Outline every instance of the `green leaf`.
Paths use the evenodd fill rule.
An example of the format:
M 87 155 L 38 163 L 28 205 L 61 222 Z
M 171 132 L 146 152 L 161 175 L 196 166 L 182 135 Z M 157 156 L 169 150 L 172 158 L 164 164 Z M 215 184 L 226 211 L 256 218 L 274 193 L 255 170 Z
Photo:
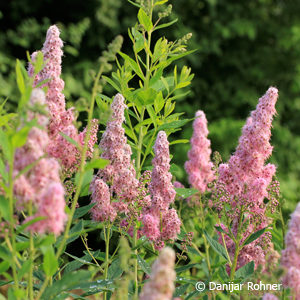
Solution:
M 237 279 L 242 279 L 244 280 L 251 276 L 254 272 L 254 268 L 255 266 L 254 261 L 252 261 L 248 263 L 247 264 L 240 268 L 235 272 L 235 276 L 233 276 Z
M 11 142 L 14 148 L 18 148 L 23 146 L 26 143 L 28 135 L 32 127 L 33 127 L 36 125 L 36 121 L 34 120 L 30 122 L 29 122 L 23 127 L 19 130 L 15 132 L 15 133 L 12 137 Z
M 186 56 L 195 52 L 196 51 L 198 50 L 191 50 L 180 54 L 176 54 L 170 55 L 170 57 L 167 61 L 167 63 L 170 63 L 175 61 Z
M 144 272 L 145 273 L 149 275 L 151 274 L 151 268 L 147 262 L 139 255 L 137 255 L 137 259 L 138 263 L 139 264 L 141 268 Z
M 103 75 L 102 74 L 102 78 L 106 80 L 105 81 L 109 83 L 114 89 L 120 93 L 121 93 L 121 90 L 119 86 L 112 80 L 108 77 Z
M 265 228 L 264 228 L 252 234 L 244 241 L 243 246 L 247 245 L 251 243 L 257 239 L 266 231 L 267 227 Z
M 137 54 L 138 53 L 142 50 L 143 50 L 144 46 L 144 36 L 137 30 L 133 27 L 132 30 L 132 34 L 134 38 L 134 50 Z
M 44 63 L 44 56 L 42 51 L 38 51 L 36 57 L 34 64 L 34 71 L 35 75 L 41 71 L 43 67 Z
M 138 4 L 133 1 L 129 0 L 127 0 L 128 2 L 135 6 L 139 8 L 142 6 Z
M 162 5 L 170 0 L 160 0 L 162 1 L 157 1 L 154 6 Z
M 43 246 L 49 246 L 55 243 L 55 238 L 54 234 L 52 234 L 45 236 L 41 236 L 41 238 L 40 239 L 36 239 L 35 242 L 35 247 L 38 248 L 42 247 Z
M 127 55 L 121 52 L 119 52 L 119 55 L 122 56 L 123 59 L 128 62 L 134 72 L 143 80 L 144 80 L 144 76 L 137 63 L 131 58 Z
M 81 146 L 73 139 L 64 133 L 63 132 L 59 132 L 60 135 L 71 144 L 75 146 L 78 150 L 81 150 Z
M 176 287 L 175 291 L 173 295 L 173 297 L 179 297 L 183 295 L 183 293 L 184 295 L 186 291 L 190 285 L 189 283 L 187 284 L 181 285 L 177 287 Z
M 16 250 L 19 252 L 24 250 L 28 248 L 29 248 L 29 242 L 28 240 L 26 241 L 18 242 L 16 245 Z
M 185 266 L 175 268 L 176 273 L 178 274 L 184 271 L 188 270 L 192 268 L 198 268 L 198 270 L 201 266 L 200 264 L 196 263 L 192 264 L 184 265 Z
M 120 266 L 120 262 L 119 258 L 118 258 L 113 261 L 108 270 L 108 279 L 109 279 L 113 280 L 118 278 L 122 275 L 123 271 Z
M 92 160 L 85 165 L 85 170 L 99 169 L 103 169 L 104 168 L 108 165 L 109 165 L 110 161 L 106 159 L 100 158 L 98 159 L 96 159 Z
M 99 293 L 105 291 L 113 291 L 115 287 L 113 284 L 114 283 L 110 280 L 96 280 L 98 281 L 88 282 L 83 282 L 80 284 L 74 287 L 74 288 L 78 289 L 82 289 L 86 292 L 80 296 L 82 296 L 85 297 Z M 106 298 L 109 300 L 110 298 L 111 297 Z
M 32 262 L 32 260 L 28 259 L 30 260 L 25 261 L 22 265 L 22 267 L 18 270 L 17 275 L 18 279 L 20 279 L 27 273 L 28 273 L 30 266 Z
M 12 258 L 12 256 L 10 252 L 4 247 L 0 245 L 0 258 L 1 258 L 6 261 L 9 261 L 10 262 Z
M 26 89 L 25 87 L 25 83 L 21 68 L 21 64 L 19 60 L 17 58 L 16 63 L 16 79 L 19 90 L 21 94 L 25 94 Z
M 10 217 L 10 213 L 9 202 L 4 196 L 0 195 L 0 213 L 1 215 L 5 220 L 9 221 Z
M 30 220 L 18 227 L 17 232 L 18 233 L 22 232 L 23 231 L 29 226 L 39 221 L 46 219 L 46 217 L 41 216 Z
M 83 216 L 88 213 L 91 209 L 96 203 L 91 203 L 91 204 L 81 207 L 77 208 L 75 211 L 73 219 L 77 219 Z
M 180 144 L 185 144 L 191 142 L 187 139 L 178 139 L 180 140 L 176 140 L 169 143 L 169 145 Z
M 89 254 L 87 254 L 80 258 L 77 257 L 65 252 L 67 255 L 74 259 L 74 260 L 67 264 L 67 265 L 64 271 L 64 274 L 72 272 L 76 270 L 82 266 L 83 265 L 94 265 L 96 264 L 92 263 L 91 264 L 92 258 Z M 101 252 L 99 250 L 95 253 Z M 98 254 L 94 254 L 96 255 Z
M 12 147 L 11 142 L 7 133 L 7 132 L 4 131 L 0 129 L 0 142 L 1 140 L 0 146 L 3 152 L 5 158 L 9 161 L 11 157 L 12 149 Z
M 160 127 L 159 125 L 158 131 L 168 129 L 174 129 L 179 128 L 183 126 L 192 120 L 194 119 L 181 119 L 183 120 L 178 120 L 163 124 Z
M 2 261 L 0 264 L 0 274 L 4 273 L 5 272 L 9 269 L 10 265 L 11 264 L 7 261 Z
M 223 230 L 221 226 L 219 226 L 215 225 L 215 228 L 218 232 L 223 233 L 227 235 L 229 234 Z
M 153 31 L 168 27 L 172 25 L 178 21 L 178 18 L 174 20 L 167 23 L 166 23 L 156 26 L 154 30 Z
M 71 290 L 83 283 L 87 282 L 91 275 L 92 274 L 88 271 L 84 270 L 79 270 L 81 271 L 76 271 L 72 273 L 72 276 L 69 274 L 64 275 L 61 280 L 55 281 L 51 286 L 47 287 L 43 294 L 42 295 L 41 299 L 46 300 L 55 299 L 57 295 L 65 291 Z
M 228 260 L 225 248 L 217 241 L 210 237 L 206 231 L 204 229 L 204 234 L 208 242 L 214 250 L 217 253 L 227 260 Z
M 88 195 L 89 189 L 90 184 L 93 178 L 93 169 L 89 169 L 91 170 L 87 170 L 84 172 L 83 183 L 82 181 L 80 196 L 84 196 Z M 78 172 L 75 176 L 75 182 L 76 186 L 78 186 L 80 175 Z
M 160 91 L 157 95 L 154 101 L 154 104 L 155 112 L 158 113 L 161 111 L 164 106 L 165 102 L 164 104 L 164 100 L 162 92 Z
M 157 121 L 155 112 L 152 106 L 153 105 L 148 105 L 146 106 L 147 110 L 147 111 L 150 117 L 152 122 L 155 127 L 157 126 Z
M 145 30 L 149 32 L 153 27 L 153 25 L 151 19 L 145 12 L 142 8 L 140 8 L 138 14 L 138 19 L 140 23 L 144 28 Z
M 81 219 L 79 219 L 78 223 L 77 223 L 71 228 L 69 236 L 70 236 L 67 241 L 66 243 L 68 244 L 77 239 L 84 231 L 84 227 L 83 220 Z
M 43 246 L 42 245 L 41 250 L 43 254 L 43 269 L 45 273 L 47 276 L 51 276 L 54 275 L 58 268 L 58 262 L 55 256 L 54 250 L 52 246 Z
M 140 89 L 138 90 L 136 95 L 140 103 L 145 106 L 154 104 L 154 101 L 156 97 L 157 93 L 153 88 L 150 88 L 146 90 L 142 89 Z
M 175 188 L 176 194 L 184 198 L 187 198 L 199 192 L 197 189 L 191 188 Z
M 10 120 L 17 116 L 18 115 L 14 113 L 10 113 L 2 116 L 0 116 L 0 126 L 6 125 Z

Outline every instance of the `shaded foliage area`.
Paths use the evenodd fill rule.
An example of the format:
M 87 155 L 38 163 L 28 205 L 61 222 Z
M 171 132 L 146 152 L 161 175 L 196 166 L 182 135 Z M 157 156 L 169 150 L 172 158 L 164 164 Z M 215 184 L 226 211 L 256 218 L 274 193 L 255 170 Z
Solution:
M 300 4 L 294 1 L 259 0 L 246 2 L 209 0 L 202 1 L 194 0 L 173 0 L 174 14 L 180 16 L 179 21 L 164 33 L 169 40 L 178 39 L 188 32 L 192 32 L 193 36 L 189 44 L 189 49 L 197 49 L 197 52 L 186 57 L 180 62 L 191 66 L 195 77 L 192 84 L 192 92 L 177 103 L 177 112 L 185 111 L 188 118 L 192 118 L 197 109 L 205 110 L 208 120 L 213 149 L 219 149 L 225 161 L 235 147 L 243 124 L 248 112 L 254 108 L 258 98 L 272 84 L 280 90 L 280 98 L 277 106 L 278 112 L 274 127 L 272 144 L 275 146 L 272 160 L 279 166 L 278 172 L 282 185 L 282 191 L 287 198 L 296 201 L 298 191 L 297 182 L 299 178 L 300 164 L 298 160 L 300 153 L 299 123 L 297 116 L 300 112 L 300 23 L 297 14 Z M 125 39 L 123 51 L 128 52 L 129 43 L 126 28 L 134 25 L 136 9 L 123 0 L 59 1 L 41 1 L 15 0 L 6 2 L 2 1 L 0 5 L 0 96 L 17 100 L 14 88 L 14 56 L 26 60 L 26 50 L 32 51 L 40 48 L 40 42 L 50 24 L 57 23 L 62 30 L 62 37 L 65 42 L 64 72 L 63 76 L 66 83 L 65 92 L 69 105 L 75 105 L 79 111 L 91 88 L 94 62 L 114 36 L 121 33 Z M 175 151 L 173 161 L 181 167 L 176 172 L 178 179 L 184 181 L 186 177 L 182 168 L 189 145 L 173 145 Z M 191 127 L 189 123 L 181 134 L 185 139 L 191 136 Z M 116 92 L 107 87 L 105 92 L 110 95 Z M 293 205 L 290 201 L 288 209 L 292 209 Z

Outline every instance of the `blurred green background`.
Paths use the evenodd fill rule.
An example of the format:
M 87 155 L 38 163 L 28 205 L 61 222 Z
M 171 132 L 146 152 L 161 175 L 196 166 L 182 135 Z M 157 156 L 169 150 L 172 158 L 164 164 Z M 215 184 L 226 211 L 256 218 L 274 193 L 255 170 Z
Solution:
M 178 22 L 166 31 L 160 33 L 170 40 L 177 39 L 192 31 L 193 35 L 188 48 L 199 50 L 178 63 L 190 66 L 195 74 L 190 94 L 177 103 L 177 112 L 186 112 L 186 117 L 193 117 L 196 110 L 201 109 L 205 111 L 208 121 L 213 150 L 218 150 L 226 161 L 235 148 L 245 119 L 255 107 L 258 99 L 271 84 L 279 89 L 280 95 L 277 107 L 278 113 L 274 123 L 272 142 L 274 149 L 272 160 L 278 167 L 278 176 L 281 181 L 282 191 L 287 200 L 285 210 L 290 211 L 298 200 L 300 167 L 300 118 L 300 1 L 284 0 L 255 0 L 251 1 L 221 0 L 173 0 L 173 13 L 169 19 L 179 18 Z M 44 41 L 47 28 L 54 23 L 58 25 L 62 31 L 61 36 L 64 41 L 63 78 L 66 82 L 65 93 L 69 106 L 76 104 L 77 108 L 90 93 L 92 81 L 90 70 L 97 67 L 97 59 L 110 41 L 118 34 L 124 35 L 123 53 L 132 54 L 126 28 L 135 24 L 137 9 L 125 0 L 12 0 L 0 2 L 0 98 L 9 97 L 13 102 L 18 100 L 14 74 L 15 57 L 26 61 L 26 50 L 32 52 L 41 48 Z M 186 183 L 183 167 L 189 144 L 172 146 L 173 160 L 181 169 L 176 172 L 178 179 Z M 192 131 L 190 122 L 179 135 L 189 139 Z M 106 93 L 110 96 L 115 92 L 107 88 Z

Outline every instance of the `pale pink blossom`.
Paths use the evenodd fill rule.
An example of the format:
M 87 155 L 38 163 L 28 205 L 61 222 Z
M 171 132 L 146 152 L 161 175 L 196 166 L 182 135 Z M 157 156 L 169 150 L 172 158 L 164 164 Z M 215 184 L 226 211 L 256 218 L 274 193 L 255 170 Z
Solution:
M 70 175 L 78 169 L 81 157 L 79 149 L 59 134 L 62 133 L 68 136 L 81 146 L 83 145 L 84 137 L 86 133 L 86 130 L 80 134 L 74 124 L 75 119 L 74 115 L 73 108 L 66 110 L 65 97 L 63 93 L 64 86 L 64 82 L 61 78 L 61 66 L 63 53 L 62 49 L 63 43 L 60 37 L 60 33 L 58 27 L 54 25 L 49 27 L 44 45 L 43 46 L 42 52 L 44 56 L 45 65 L 41 71 L 35 76 L 34 85 L 42 84 L 43 87 L 47 87 L 46 101 L 49 109 L 50 117 L 50 121 L 48 125 L 48 131 L 50 139 L 48 147 L 48 153 L 52 156 L 60 160 L 66 172 Z M 91 136 L 88 142 L 88 148 L 87 157 L 91 157 L 93 151 L 93 147 L 97 139 L 97 134 L 98 125 L 94 120 L 92 128 Z M 30 76 L 34 76 L 33 66 L 29 65 L 28 72 Z M 31 56 L 33 63 L 36 59 L 37 53 L 35 52 Z
M 267 293 L 263 296 L 262 300 L 278 300 L 278 297 L 272 294 L 268 293 Z
M 163 249 L 160 253 L 158 259 L 153 263 L 152 270 L 149 281 L 145 283 L 145 284 L 140 295 L 139 300 L 171 300 L 175 287 L 174 282 L 176 278 L 176 272 L 174 271 L 175 259 L 175 251 L 168 247 Z
M 181 222 L 175 209 L 170 209 L 170 206 L 174 201 L 176 194 L 174 187 L 171 181 L 172 179 L 172 175 L 169 171 L 170 167 L 169 142 L 168 142 L 166 133 L 163 131 L 159 131 L 154 147 L 154 153 L 155 155 L 152 161 L 153 167 L 151 175 L 151 181 L 149 185 L 149 189 L 151 197 L 151 206 L 144 210 L 145 215 L 143 219 L 144 224 L 143 233 L 151 240 L 155 242 L 155 248 L 160 249 L 164 246 L 164 241 L 172 240 L 176 239 L 177 235 L 180 231 Z
M 173 203 L 175 198 L 176 194 L 174 187 L 171 181 L 172 179 L 172 175 L 169 171 L 170 167 L 169 142 L 168 142 L 166 133 L 164 131 L 160 131 L 157 136 L 154 147 L 154 153 L 155 155 L 152 161 L 153 168 L 151 178 L 151 182 L 149 186 L 149 190 L 152 197 L 152 209 L 155 209 L 159 211 L 166 211 L 171 203 Z
M 136 173 L 131 158 L 131 148 L 127 143 L 127 139 L 125 135 L 125 131 L 122 126 L 124 119 L 124 110 L 126 106 L 124 103 L 124 98 L 121 94 L 117 94 L 114 99 L 111 105 L 112 114 L 107 124 L 106 129 L 103 134 L 99 145 L 101 152 L 101 158 L 108 159 L 111 163 L 103 169 L 99 170 L 96 176 L 108 185 L 111 205 L 116 213 L 119 212 L 128 212 L 128 205 L 132 204 L 138 197 L 138 187 L 139 183 L 136 177 Z M 97 215 L 105 214 L 100 220 L 106 219 L 109 216 L 110 221 L 114 219 L 113 217 L 103 212 L 101 206 L 96 206 L 94 209 L 94 214 L 96 210 L 98 210 Z M 94 198 L 98 187 L 92 185 L 91 189 L 93 190 L 92 198 L 94 202 L 100 202 Z M 112 203 L 113 197 L 115 201 Z M 113 214 L 114 218 L 116 214 Z
M 143 232 L 150 240 L 155 241 L 160 235 L 159 227 L 160 223 L 160 221 L 158 217 L 154 216 L 151 214 L 145 214 L 143 217 L 143 223 L 144 225 Z
M 184 186 L 181 182 L 177 181 L 174 181 L 173 184 L 174 188 L 184 188 Z
M 197 111 L 195 116 L 196 118 L 193 124 L 193 135 L 191 139 L 191 148 L 188 153 L 189 160 L 185 163 L 185 169 L 189 176 L 189 182 L 191 186 L 197 189 L 202 193 L 207 190 L 207 185 L 214 180 L 213 164 L 210 159 L 211 151 L 210 144 L 210 140 L 206 137 L 208 136 L 207 121 L 206 117 L 203 111 Z
M 109 220 L 112 222 L 115 218 L 117 214 L 117 213 L 113 206 L 111 205 L 110 200 L 110 193 L 108 185 L 102 180 L 98 178 L 94 178 L 93 182 L 91 184 L 92 199 L 92 203 L 95 203 L 95 206 L 91 209 L 91 213 L 93 220 L 98 221 L 104 221 Z
M 215 201 L 214 205 L 221 215 L 225 212 L 226 217 L 233 220 L 232 231 L 236 231 L 240 217 L 241 209 L 245 217 L 242 222 L 243 224 L 243 241 L 254 232 L 269 226 L 271 220 L 265 216 L 266 206 L 264 202 L 264 198 L 268 197 L 268 188 L 276 171 L 276 167 L 271 164 L 265 164 L 266 160 L 270 157 L 273 148 L 270 144 L 272 121 L 273 117 L 276 113 L 275 106 L 278 96 L 278 92 L 276 88 L 270 87 L 264 96 L 260 98 L 256 110 L 252 111 L 251 115 L 247 120 L 246 124 L 243 128 L 237 149 L 228 162 L 219 166 L 219 176 L 215 193 Z M 243 248 L 240 253 L 238 259 L 238 268 L 253 260 L 255 263 L 255 269 L 258 265 L 262 265 L 265 269 L 267 251 L 273 251 L 275 254 L 270 256 L 275 259 L 277 257 L 270 238 L 266 232 L 256 240 Z M 234 255 L 235 248 L 229 242 L 228 246 L 230 255 Z M 231 206 L 230 210 L 225 210 L 223 206 L 227 203 Z
M 47 123 L 45 119 L 46 115 L 41 115 L 30 109 L 27 119 L 30 120 L 36 119 L 41 127 L 32 127 L 28 135 L 26 143 L 23 147 L 17 149 L 15 155 L 14 169 L 13 173 L 15 178 L 14 183 L 14 194 L 17 200 L 17 208 L 22 209 L 26 209 L 31 202 L 34 214 L 26 218 L 25 222 L 37 217 L 43 217 L 43 219 L 29 226 L 27 229 L 40 233 L 52 232 L 57 235 L 63 231 L 64 225 L 67 218 L 65 211 L 64 189 L 60 179 L 60 168 L 58 162 L 53 158 L 47 158 L 46 151 L 48 145 L 49 139 L 45 126 Z M 30 101 L 30 108 L 32 108 L 37 104 L 46 106 L 45 96 L 41 89 L 33 89 Z M 33 165 L 28 171 L 21 175 L 18 174 L 32 163 Z
M 281 264 L 285 270 L 285 274 L 283 278 L 283 283 L 285 287 L 289 287 L 292 291 L 296 298 L 298 300 L 300 299 L 300 204 L 298 204 L 295 210 L 291 216 L 291 219 L 289 223 L 289 227 L 285 239 L 286 248 L 282 252 Z

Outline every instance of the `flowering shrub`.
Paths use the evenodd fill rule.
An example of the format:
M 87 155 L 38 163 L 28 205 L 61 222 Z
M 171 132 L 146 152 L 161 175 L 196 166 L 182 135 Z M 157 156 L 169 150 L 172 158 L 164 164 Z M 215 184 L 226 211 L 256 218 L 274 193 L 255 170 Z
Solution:
M 184 96 L 193 76 L 190 69 L 184 65 L 179 73 L 174 61 L 193 52 L 185 50 L 191 34 L 173 43 L 162 36 L 153 43 L 153 32 L 174 24 L 160 22 L 171 13 L 171 6 L 163 6 L 167 1 L 131 2 L 138 7 L 138 23 L 128 31 L 133 47 L 133 58 L 121 51 L 122 37 L 117 37 L 99 59 L 100 64 L 84 117 L 72 108 L 67 110 L 61 75 L 63 45 L 58 27 L 53 24 L 48 30 L 43 48 L 29 56 L 28 71 L 17 59 L 16 76 L 21 98 L 15 112 L 6 112 L 4 100 L 0 107 L 0 128 L 1 149 L 0 172 L 0 208 L 1 226 L 0 265 L 1 285 L 7 288 L 4 292 L 8 299 L 86 299 L 93 294 L 99 299 L 221 299 L 228 297 L 227 289 L 210 289 L 210 283 L 228 285 L 265 280 L 270 283 L 282 280 L 285 288 L 274 294 L 248 290 L 232 291 L 232 297 L 250 295 L 274 300 L 278 296 L 300 298 L 299 239 L 299 205 L 292 216 L 284 247 L 285 224 L 281 209 L 283 204 L 276 175 L 276 166 L 266 162 L 274 150 L 270 143 L 272 125 L 278 93 L 276 88 L 269 88 L 247 120 L 236 150 L 227 163 L 222 163 L 218 152 L 212 156 L 205 113 L 197 110 L 194 120 L 181 119 L 183 113 L 174 113 L 176 100 Z M 185 166 L 190 188 L 177 181 L 172 170 L 177 167 L 171 162 L 170 147 L 188 141 L 175 139 L 173 134 L 192 121 L 194 130 Z M 85 248 L 81 257 L 71 254 L 75 239 Z M 110 84 L 116 91 L 113 99 L 102 94 L 104 84 Z M 92 231 L 105 243 L 96 248 L 90 246 Z M 117 68 L 109 77 L 103 74 L 110 72 L 115 60 Z M 85 128 L 81 130 L 77 118 L 84 118 Z M 155 20 L 156 8 L 159 16 Z

